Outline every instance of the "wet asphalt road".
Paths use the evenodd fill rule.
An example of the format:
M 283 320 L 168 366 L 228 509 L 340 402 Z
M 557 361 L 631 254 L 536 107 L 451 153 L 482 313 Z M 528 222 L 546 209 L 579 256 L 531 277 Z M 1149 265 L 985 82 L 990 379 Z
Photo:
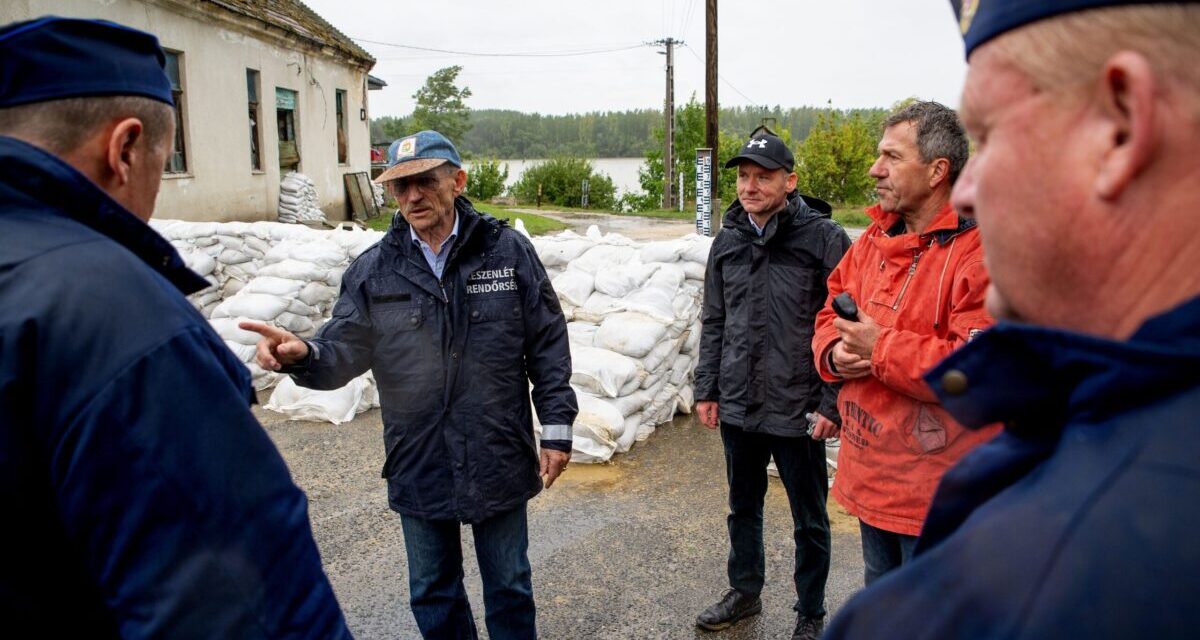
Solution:
M 571 465 L 555 485 L 529 503 L 530 553 L 541 638 L 701 638 L 708 640 L 788 638 L 795 620 L 790 576 L 793 548 L 786 497 L 777 479 L 772 481 L 765 505 L 767 573 L 763 613 L 716 634 L 695 629 L 694 616 L 718 598 L 725 587 L 726 493 L 720 435 L 702 427 L 689 416 L 679 417 L 607 465 Z M 312 526 L 325 566 L 352 631 L 358 639 L 420 638 L 409 610 L 405 555 L 399 517 L 387 508 L 384 482 L 379 476 L 383 458 L 381 414 L 377 408 L 344 425 L 280 420 L 280 414 L 254 409 L 283 454 L 299 486 L 309 495 Z M 862 566 L 856 522 L 830 501 L 833 524 L 833 560 L 826 599 L 831 614 L 861 585 Z M 466 586 L 480 631 L 486 637 L 479 577 L 468 528 L 464 528 Z

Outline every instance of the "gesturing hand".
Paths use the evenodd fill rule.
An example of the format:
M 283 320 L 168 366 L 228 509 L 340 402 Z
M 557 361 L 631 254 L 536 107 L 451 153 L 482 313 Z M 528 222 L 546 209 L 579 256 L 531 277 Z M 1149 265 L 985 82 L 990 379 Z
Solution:
M 246 321 L 240 322 L 238 326 L 243 330 L 256 332 L 263 336 L 256 345 L 256 360 L 259 366 L 268 371 L 279 371 L 282 367 L 295 364 L 307 357 L 309 350 L 307 343 L 290 332 L 259 322 Z

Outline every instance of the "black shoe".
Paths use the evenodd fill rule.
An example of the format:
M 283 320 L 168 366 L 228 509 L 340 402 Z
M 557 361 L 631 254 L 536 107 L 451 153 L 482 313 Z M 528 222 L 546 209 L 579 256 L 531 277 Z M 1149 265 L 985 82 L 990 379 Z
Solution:
M 725 629 L 743 618 L 760 613 L 762 609 L 762 604 L 759 596 L 745 594 L 735 589 L 729 589 L 719 602 L 707 608 L 696 619 L 697 626 L 710 631 L 715 631 Z
M 798 614 L 796 625 L 792 635 L 792 640 L 818 640 L 823 632 L 824 626 L 824 617 L 807 617 L 802 614 Z

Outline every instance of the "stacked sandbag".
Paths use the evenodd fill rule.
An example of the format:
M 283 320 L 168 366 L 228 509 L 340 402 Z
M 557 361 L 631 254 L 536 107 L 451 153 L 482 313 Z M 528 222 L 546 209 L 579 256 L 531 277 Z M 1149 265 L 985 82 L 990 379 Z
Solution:
M 554 274 L 552 282 L 567 316 L 573 367 L 572 383 L 580 400 L 580 416 L 576 421 L 573 460 L 580 462 L 603 462 L 649 436 L 657 426 L 669 421 L 676 412 L 690 413 L 694 400 L 691 387 L 694 367 L 698 354 L 700 299 L 706 251 L 712 240 L 695 236 L 673 241 L 638 244 L 616 234 L 601 235 L 594 227 L 582 236 L 567 231 L 552 238 L 534 238 L 534 243 L 549 272 Z M 694 262 L 699 265 L 699 279 L 688 278 Z
M 694 235 L 671 241 L 638 243 L 616 234 L 601 234 L 594 226 L 583 235 L 567 231 L 552 237 L 531 238 L 550 276 L 567 318 L 573 365 L 571 383 L 579 398 L 580 412 L 575 424 L 573 461 L 602 462 L 628 449 L 678 412 L 689 413 L 693 406 L 692 377 L 698 355 L 700 302 L 704 269 L 711 240 Z M 305 338 L 312 335 L 328 318 L 337 295 L 341 277 L 348 264 L 383 236 L 381 232 L 353 229 L 327 231 L 276 223 L 193 223 L 154 220 L 153 226 L 173 243 L 189 265 L 215 285 L 190 297 L 233 351 L 249 367 L 258 389 L 280 382 L 268 406 L 294 418 L 342 421 L 376 403 L 373 383 L 363 377 L 333 392 L 312 392 L 297 387 L 288 379 L 256 367 L 254 357 L 258 334 L 237 328 L 240 321 L 253 320 L 282 327 Z
M 313 222 L 325 222 L 325 217 L 319 206 L 318 195 L 314 183 L 308 176 L 295 172 L 290 172 L 281 180 L 278 210 L 279 222 L 286 223 Z
M 374 202 L 377 208 L 381 208 L 385 206 L 385 191 L 383 186 L 373 181 L 370 181 Z
M 254 362 L 254 347 L 260 335 L 239 329 L 237 323 L 249 320 L 281 327 L 302 337 L 309 337 L 328 319 L 337 295 L 342 274 L 351 261 L 382 237 L 383 233 L 357 229 L 324 231 L 270 222 L 242 223 L 189 223 L 174 221 L 154 221 L 155 228 L 172 242 L 190 266 L 201 266 L 214 286 L 190 297 L 235 354 L 247 365 L 258 389 L 270 388 L 280 376 L 262 369 Z

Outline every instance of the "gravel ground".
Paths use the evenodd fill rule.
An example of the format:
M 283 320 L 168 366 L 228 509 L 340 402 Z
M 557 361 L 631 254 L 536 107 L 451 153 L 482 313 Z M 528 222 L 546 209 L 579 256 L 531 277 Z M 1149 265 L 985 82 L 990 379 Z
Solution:
M 792 610 L 790 516 L 782 487 L 774 479 L 765 501 L 767 577 L 763 613 L 716 634 L 695 629 L 694 616 L 718 597 L 724 587 L 726 493 L 720 435 L 699 426 L 690 416 L 680 416 L 631 450 L 605 465 L 572 465 L 554 486 L 529 503 L 530 551 L 540 634 L 544 638 L 697 638 L 716 639 L 788 638 L 795 618 Z M 381 416 L 377 408 L 344 425 L 290 421 L 257 407 L 255 411 L 284 456 L 298 484 L 308 493 L 314 532 L 329 576 L 354 634 L 361 640 L 419 637 L 409 609 L 404 547 L 398 516 L 387 508 L 384 481 L 378 476 L 383 460 Z M 861 585 L 862 566 L 856 522 L 830 501 L 833 524 L 833 565 L 827 588 L 827 605 L 832 613 Z M 484 635 L 481 589 L 468 529 L 464 529 L 467 589 L 481 631 Z

